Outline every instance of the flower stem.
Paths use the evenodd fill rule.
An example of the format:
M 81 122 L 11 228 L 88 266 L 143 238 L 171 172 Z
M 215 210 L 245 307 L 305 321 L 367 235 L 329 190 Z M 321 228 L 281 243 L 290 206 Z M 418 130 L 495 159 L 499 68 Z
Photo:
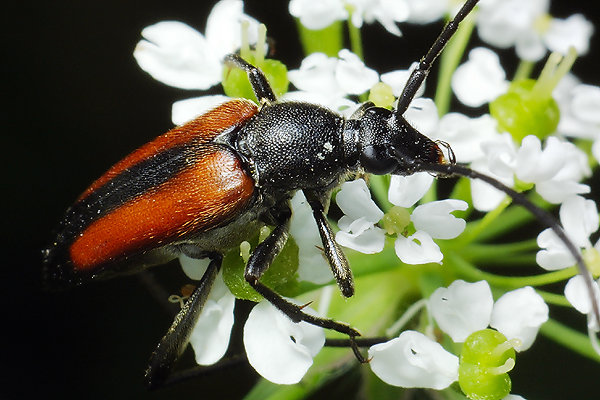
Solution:
M 452 76 L 458 65 L 465 51 L 474 27 L 474 13 L 472 13 L 462 21 L 457 31 L 447 45 L 440 58 L 439 76 L 436 89 L 435 102 L 440 117 L 446 114 L 449 109 L 451 97 L 451 82 Z
M 600 362 L 600 356 L 594 350 L 587 335 L 585 335 L 570 328 L 550 318 L 546 323 L 541 326 L 540 330 L 542 334 L 567 348 L 572 350 L 582 355 L 598 362 Z
M 479 270 L 476 266 L 453 252 L 448 252 L 446 256 L 449 263 L 456 268 L 457 272 L 470 280 L 486 280 L 492 285 L 503 288 L 519 288 L 525 286 L 541 286 L 566 280 L 576 275 L 578 271 L 576 267 L 571 267 L 560 270 L 531 276 L 505 277 Z
M 529 78 L 533 69 L 535 65 L 533 62 L 525 60 L 521 60 L 520 64 L 519 64 L 514 76 L 513 81 L 523 80 Z
M 361 37 L 360 28 L 357 27 L 352 23 L 351 18 L 348 18 L 347 24 L 348 28 L 351 47 L 352 52 L 356 54 L 360 59 L 364 61 L 362 41 Z

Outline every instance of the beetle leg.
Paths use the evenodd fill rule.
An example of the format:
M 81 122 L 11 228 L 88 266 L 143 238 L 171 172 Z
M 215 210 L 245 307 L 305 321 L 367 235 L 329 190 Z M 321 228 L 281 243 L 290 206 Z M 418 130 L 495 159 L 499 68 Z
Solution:
M 335 240 L 335 237 L 325 215 L 323 203 L 315 193 L 308 191 L 304 191 L 307 199 L 313 211 L 313 215 L 315 219 L 324 248 L 325 254 L 329 262 L 333 274 L 340 290 L 345 297 L 351 297 L 354 293 L 354 285 L 352 273 L 347 258 Z
M 224 59 L 225 66 L 238 68 L 244 70 L 248 75 L 249 80 L 255 95 L 261 104 L 265 102 L 274 102 L 277 100 L 270 85 L 262 71 L 258 68 L 250 64 L 236 54 L 229 54 Z
M 194 291 L 176 316 L 171 326 L 154 351 L 150 359 L 149 365 L 145 373 L 145 379 L 146 385 L 150 388 L 155 388 L 162 385 L 168 378 L 172 367 L 175 362 L 183 352 L 188 344 L 191 333 L 196 323 L 209 294 L 211 288 L 220 269 L 222 260 L 222 255 L 218 253 L 213 253 L 209 255 L 211 261 L 198 286 Z
M 302 307 L 288 301 L 259 281 L 262 276 L 271 264 L 273 260 L 286 243 L 288 236 L 288 232 L 291 215 L 291 210 L 287 206 L 279 216 L 279 223 L 267 238 L 257 246 L 247 263 L 245 273 L 245 279 L 252 287 L 268 301 L 296 323 L 303 321 L 327 329 L 333 330 L 348 335 L 351 339 L 361 334 L 348 325 L 329 319 L 317 317 L 306 313 L 302 311 Z

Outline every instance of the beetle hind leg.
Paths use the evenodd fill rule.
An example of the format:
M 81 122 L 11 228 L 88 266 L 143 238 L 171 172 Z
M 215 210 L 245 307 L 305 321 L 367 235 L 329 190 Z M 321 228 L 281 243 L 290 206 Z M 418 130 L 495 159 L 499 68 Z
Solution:
M 161 386 L 167 382 L 173 365 L 186 348 L 193 329 L 198 319 L 222 264 L 222 255 L 218 253 L 212 253 L 207 256 L 211 259 L 210 263 L 199 284 L 176 316 L 171 326 L 154 351 L 150 359 L 149 365 L 145 373 L 145 383 L 151 389 Z

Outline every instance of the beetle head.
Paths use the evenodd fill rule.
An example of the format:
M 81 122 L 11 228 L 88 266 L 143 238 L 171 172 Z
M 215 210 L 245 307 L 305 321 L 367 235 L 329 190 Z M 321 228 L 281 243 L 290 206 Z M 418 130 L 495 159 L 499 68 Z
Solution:
M 438 164 L 444 164 L 448 163 L 437 143 L 447 148 L 449 153 L 450 163 L 454 163 L 454 155 L 449 146 L 444 142 L 435 142 L 423 135 L 408 123 L 403 117 L 398 115 L 393 111 L 378 107 L 371 107 L 366 109 L 360 118 L 359 141 L 359 162 L 366 172 L 380 175 L 390 173 L 400 175 L 409 175 L 415 172 L 414 165 L 419 163 Z

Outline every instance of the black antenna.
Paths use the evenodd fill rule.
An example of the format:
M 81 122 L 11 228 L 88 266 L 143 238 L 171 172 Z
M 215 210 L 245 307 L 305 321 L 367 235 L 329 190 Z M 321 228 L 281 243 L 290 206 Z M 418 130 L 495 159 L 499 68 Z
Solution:
M 459 25 L 464 19 L 473 9 L 477 4 L 479 0 L 467 0 L 463 6 L 456 15 L 453 20 L 449 21 L 424 57 L 422 57 L 417 68 L 413 70 L 405 86 L 401 95 L 398 100 L 396 111 L 397 117 L 402 116 L 407 109 L 421 85 L 428 75 L 433 63 L 441 53 L 448 42 L 457 30 Z
M 550 213 L 531 202 L 527 197 L 493 178 L 461 165 L 453 164 L 435 164 L 416 162 L 411 165 L 415 172 L 422 171 L 438 173 L 440 177 L 450 177 L 453 175 L 458 175 L 473 179 L 479 179 L 500 190 L 512 198 L 514 202 L 524 207 L 544 225 L 552 230 L 565 245 L 571 254 L 575 259 L 580 273 L 583 277 L 589 294 L 591 297 L 593 312 L 598 321 L 600 321 L 600 311 L 599 306 L 595 299 L 594 292 L 594 281 L 578 249 L 567 236 L 559 223 Z

